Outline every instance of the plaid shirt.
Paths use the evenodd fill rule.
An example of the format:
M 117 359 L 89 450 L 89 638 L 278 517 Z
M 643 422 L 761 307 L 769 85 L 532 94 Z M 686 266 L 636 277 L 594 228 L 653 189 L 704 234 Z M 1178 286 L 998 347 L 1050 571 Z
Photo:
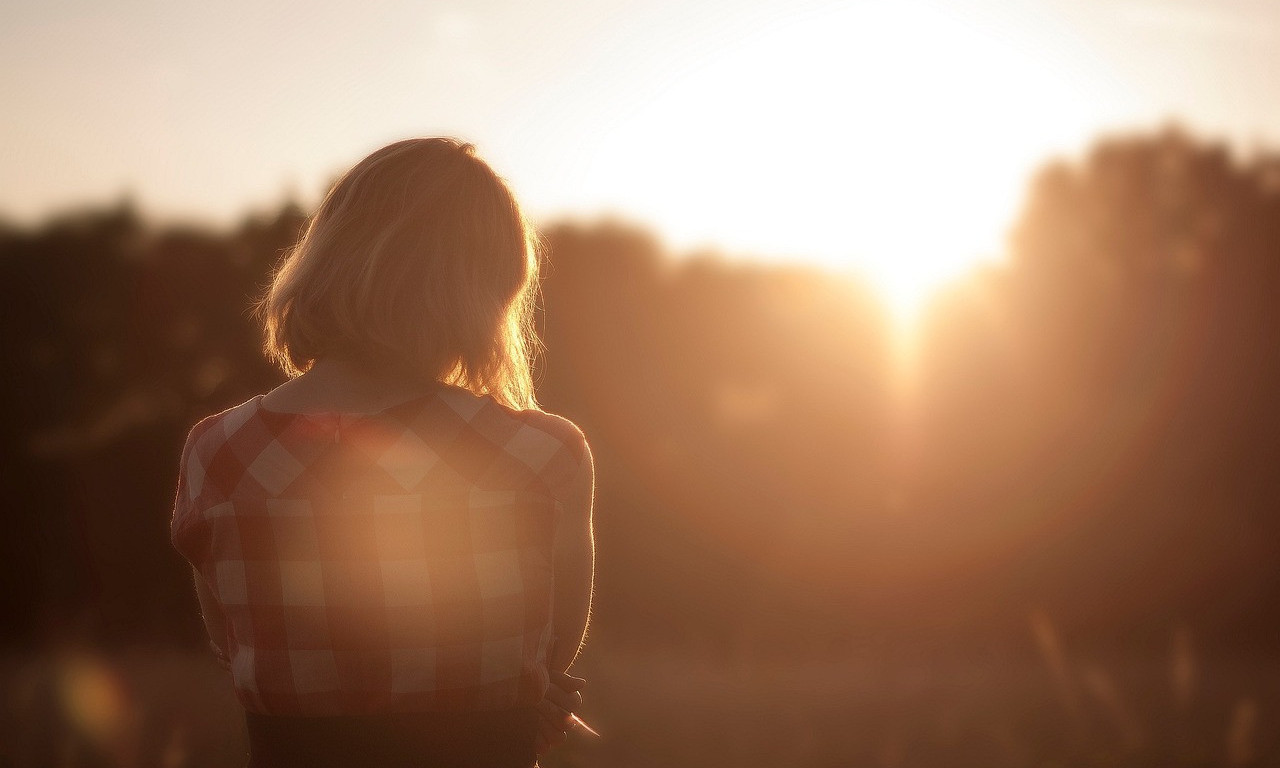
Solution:
M 246 709 L 259 713 L 316 715 L 499 709 L 537 702 L 548 686 L 547 656 L 552 639 L 553 537 L 559 507 L 588 450 L 582 434 L 570 421 L 538 411 L 515 411 L 456 387 L 442 386 L 431 393 L 374 414 L 290 414 L 264 409 L 259 396 L 196 424 L 184 448 L 172 525 L 172 544 L 195 566 L 224 614 L 228 637 L 216 639 L 227 649 L 236 693 Z

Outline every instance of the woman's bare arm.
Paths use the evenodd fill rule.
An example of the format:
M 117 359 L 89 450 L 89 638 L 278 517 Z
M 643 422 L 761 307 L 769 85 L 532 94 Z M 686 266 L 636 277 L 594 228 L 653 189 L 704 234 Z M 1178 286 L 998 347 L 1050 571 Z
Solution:
M 572 665 L 584 640 L 589 619 L 594 569 L 594 542 L 592 524 L 592 514 L 594 491 L 594 466 L 590 450 L 584 446 L 584 457 L 564 499 L 555 534 L 554 555 L 555 587 L 553 609 L 553 628 L 556 640 L 548 663 L 551 670 L 558 672 L 566 670 Z

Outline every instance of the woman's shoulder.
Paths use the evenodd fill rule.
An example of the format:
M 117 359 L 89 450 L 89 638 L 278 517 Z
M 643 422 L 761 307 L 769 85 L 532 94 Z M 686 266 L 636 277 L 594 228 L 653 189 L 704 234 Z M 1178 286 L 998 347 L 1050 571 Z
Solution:
M 585 445 L 586 439 L 582 430 L 570 419 L 538 408 L 520 409 L 511 407 L 500 402 L 492 395 L 478 395 L 458 386 L 446 385 L 439 390 L 438 397 L 456 414 L 492 439 L 497 439 L 501 436 L 515 436 L 528 441 L 551 441 L 570 446 Z
M 511 411 L 520 424 L 505 445 L 504 450 L 535 471 L 558 498 L 565 497 L 575 478 L 580 476 L 584 466 L 590 467 L 592 462 L 590 449 L 583 431 L 572 421 L 565 417 L 538 409 Z
M 550 438 L 568 446 L 585 446 L 587 439 L 582 430 L 571 420 L 561 415 L 537 409 L 515 411 L 520 420 L 529 428 L 544 434 Z
M 458 388 L 449 388 L 442 393 L 442 398 L 469 423 L 473 429 L 506 453 L 547 478 L 574 474 L 590 453 L 587 439 L 582 429 L 569 418 L 537 408 L 517 409 L 500 403 L 490 395 L 479 396 Z
M 217 483 L 208 482 L 217 457 L 224 452 L 229 439 L 246 421 L 256 407 L 257 396 L 245 402 L 199 419 L 189 430 L 183 447 L 179 464 L 178 485 L 172 522 L 175 545 L 181 531 L 200 517 L 194 511 L 218 499 Z
M 201 418 L 189 429 L 183 454 L 189 453 L 199 447 L 208 447 L 211 443 L 223 441 L 235 433 L 258 409 L 258 403 L 263 395 L 257 395 L 239 404 Z

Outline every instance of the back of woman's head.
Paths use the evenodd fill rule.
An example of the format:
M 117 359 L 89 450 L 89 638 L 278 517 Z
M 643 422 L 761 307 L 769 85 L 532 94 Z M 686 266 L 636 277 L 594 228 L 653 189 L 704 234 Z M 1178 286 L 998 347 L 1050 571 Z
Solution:
M 299 375 L 324 356 L 340 357 L 416 378 L 457 384 L 516 408 L 535 407 L 529 360 L 537 344 L 533 326 L 538 264 L 530 228 L 507 185 L 474 152 L 473 146 L 444 137 L 394 142 L 365 158 L 337 181 L 311 219 L 301 240 L 286 254 L 257 310 L 264 324 L 266 353 L 290 375 Z

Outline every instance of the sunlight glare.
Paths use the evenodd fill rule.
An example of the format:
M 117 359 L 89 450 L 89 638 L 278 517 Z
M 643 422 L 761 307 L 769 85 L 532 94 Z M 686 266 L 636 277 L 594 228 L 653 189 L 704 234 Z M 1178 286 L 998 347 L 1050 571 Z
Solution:
M 713 245 L 747 255 L 801 260 L 866 277 L 878 288 L 897 321 L 909 323 L 936 289 L 982 260 L 1001 257 L 1004 231 L 1014 214 L 1029 172 L 1052 150 L 1081 141 L 1089 126 L 1078 76 L 1054 65 L 1055 58 L 1012 32 L 919 2 L 874 3 L 798 17 L 785 25 L 755 32 L 710 55 L 685 77 L 651 98 L 601 146 L 593 172 L 629 191 L 613 204 L 656 223 L 678 248 Z

